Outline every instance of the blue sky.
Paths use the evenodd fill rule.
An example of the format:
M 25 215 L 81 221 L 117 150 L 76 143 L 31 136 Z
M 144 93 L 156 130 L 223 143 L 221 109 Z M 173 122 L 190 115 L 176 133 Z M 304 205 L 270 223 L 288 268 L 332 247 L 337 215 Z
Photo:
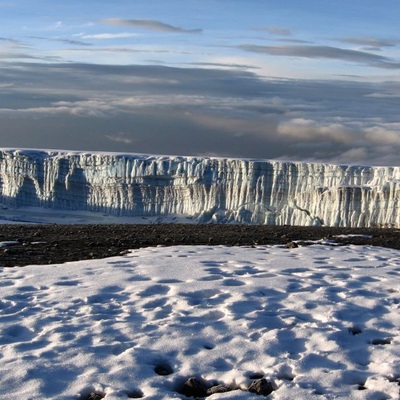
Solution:
M 130 1 L 0 1 L 0 125 L 2 129 L 0 146 L 71 149 L 237 157 L 251 157 L 344 163 L 398 165 L 397 155 L 400 149 L 400 34 L 398 29 L 399 1 L 271 1 L 252 0 Z

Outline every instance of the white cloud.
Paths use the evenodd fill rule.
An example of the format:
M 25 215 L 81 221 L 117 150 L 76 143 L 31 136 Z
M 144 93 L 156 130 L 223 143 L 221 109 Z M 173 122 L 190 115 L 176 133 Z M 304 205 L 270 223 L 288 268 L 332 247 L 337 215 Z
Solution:
M 21 115 L 39 115 L 43 116 L 67 114 L 75 116 L 103 117 L 113 112 L 116 109 L 106 101 L 98 99 L 89 99 L 87 100 L 77 101 L 73 102 L 65 101 L 54 102 L 47 106 L 43 107 L 32 107 L 11 109 L 9 108 L 0 108 L 0 113 L 4 114 Z
M 400 146 L 400 123 L 387 123 L 380 126 L 376 126 L 365 128 L 366 135 L 366 139 L 371 142 L 380 145 L 393 145 Z
M 297 139 L 310 141 L 321 140 L 328 140 L 339 143 L 349 143 L 352 139 L 353 135 L 349 128 L 337 123 L 323 123 L 312 120 L 301 118 L 296 118 L 291 120 L 280 123 L 277 130 L 280 135 Z
M 120 33 L 106 33 L 90 34 L 86 34 L 82 33 L 74 35 L 83 39 L 106 40 L 111 39 L 118 39 L 125 38 L 138 37 L 142 35 L 135 33 L 122 32 Z
M 398 87 L 391 91 L 387 90 L 385 91 L 377 92 L 366 95 L 366 97 L 377 98 L 394 98 L 392 99 L 400 98 L 400 91 Z
M 368 159 L 371 155 L 367 148 L 365 147 L 358 147 L 356 148 L 351 148 L 348 150 L 346 150 L 339 154 L 335 155 L 333 161 L 337 163 L 342 163 L 346 164 L 353 163 L 351 164 L 357 163 L 361 163 L 365 164 Z
M 107 135 L 105 135 L 106 138 L 114 142 L 127 144 L 131 144 L 135 141 L 134 140 L 128 133 L 122 132 L 118 132 L 118 133 Z

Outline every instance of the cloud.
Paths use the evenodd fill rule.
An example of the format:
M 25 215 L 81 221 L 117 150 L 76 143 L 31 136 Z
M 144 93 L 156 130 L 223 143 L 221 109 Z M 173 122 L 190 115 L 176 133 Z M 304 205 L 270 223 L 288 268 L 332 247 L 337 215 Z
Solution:
M 16 51 L 0 51 L 0 60 L 2 60 L 10 62 L 14 62 L 18 60 L 23 61 L 41 61 L 56 62 L 60 60 L 58 57 L 54 56 L 36 56 L 32 54 L 27 53 L 23 53 Z
M 261 53 L 276 56 L 297 57 L 315 59 L 329 59 L 359 63 L 370 66 L 389 69 L 400 69 L 400 63 L 382 56 L 367 52 L 340 48 L 329 46 L 296 45 L 268 46 L 262 46 L 249 44 L 238 46 L 238 47 L 248 52 Z
M 366 139 L 371 142 L 378 144 L 376 145 L 400 146 L 400 123 L 385 123 L 378 126 L 373 126 L 365 129 L 366 135 Z
M 90 46 L 93 44 L 85 42 L 76 40 L 68 39 L 53 39 L 56 41 L 70 45 L 86 46 Z
M 397 116 L 397 103 L 390 97 L 376 97 L 371 95 L 394 90 L 393 85 L 364 82 L 262 79 L 252 72 L 236 69 L 173 68 L 154 65 L 131 65 L 51 64 L 35 62 L 2 65 L 0 108 L 3 134 L 0 139 L 1 147 L 41 147 L 164 154 L 207 155 L 211 154 L 230 157 L 271 158 L 276 159 L 385 165 L 395 165 L 400 151 L 400 123 Z
M 400 122 L 390 123 L 380 119 L 374 119 L 366 123 L 350 121 L 344 121 L 340 123 L 328 123 L 321 121 L 300 119 L 300 118 L 282 122 L 277 129 L 278 134 L 291 139 L 292 143 L 288 146 L 292 151 L 297 148 L 303 155 L 303 159 L 310 161 L 319 161 L 323 160 L 334 163 L 376 165 L 398 165 L 396 155 L 400 149 Z
M 113 142 L 121 143 L 126 144 L 131 144 L 135 141 L 134 140 L 128 133 L 122 132 L 118 132 L 113 134 L 107 135 L 105 135 L 106 138 Z
M 277 40 L 280 42 L 291 43 L 304 44 L 308 43 L 312 43 L 312 42 L 305 40 L 290 38 L 282 38 Z
M 0 37 L 0 41 L 14 44 L 18 44 L 21 43 L 17 40 L 11 38 L 5 37 Z
M 346 150 L 342 153 L 338 155 L 336 155 L 334 159 L 332 161 L 339 163 L 350 164 L 348 163 L 357 164 L 355 163 L 367 164 L 365 160 L 369 160 L 368 159 L 373 157 L 373 152 L 372 152 L 365 147 L 353 147 L 348 150 Z
M 13 108 L 4 108 L 0 109 L 0 114 L 3 115 L 12 114 L 24 116 L 31 115 L 35 115 L 38 117 L 44 117 L 56 115 L 60 116 L 65 114 L 73 116 L 86 117 L 104 117 L 108 114 L 112 113 L 113 109 L 110 105 L 105 102 L 94 99 L 89 99 L 84 101 L 70 102 L 63 101 L 51 103 L 47 106 L 39 107 Z
M 345 43 L 371 47 L 372 48 L 393 47 L 399 44 L 400 40 L 383 39 L 375 38 L 340 38 L 339 41 Z
M 252 28 L 255 30 L 259 30 L 268 32 L 270 34 L 280 36 L 291 36 L 292 34 L 291 30 L 285 28 L 273 26 L 269 26 L 269 27 L 256 28 Z
M 383 92 L 378 92 L 367 95 L 368 97 L 379 98 L 394 98 L 392 99 L 400 98 L 400 91 L 381 91 Z
M 34 39 L 52 41 L 64 43 L 70 45 L 87 46 L 91 46 L 91 43 L 84 42 L 82 41 L 74 40 L 66 38 L 56 38 L 44 37 L 34 36 L 30 36 L 30 38 Z
M 115 25 L 143 29 L 162 32 L 179 33 L 201 33 L 203 29 L 186 29 L 167 24 L 156 20 L 140 19 L 130 19 L 112 18 L 100 20 L 102 23 L 110 25 Z
M 190 65 L 203 67 L 217 67 L 228 68 L 247 69 L 259 69 L 259 67 L 252 65 L 241 64 L 231 63 L 203 62 L 190 62 L 192 63 L 188 63 L 185 65 Z
M 7 49 L 11 50 L 26 49 L 31 47 L 19 40 L 14 39 L 5 37 L 0 37 L 1 47 Z
M 74 36 L 80 37 L 84 39 L 107 40 L 112 39 L 129 38 L 141 36 L 139 34 L 124 32 L 120 32 L 122 33 L 108 33 L 90 34 L 86 34 L 80 33 L 82 34 L 77 34 Z
M 279 125 L 277 130 L 278 134 L 298 140 L 314 141 L 317 140 L 328 140 L 332 142 L 347 144 L 354 140 L 352 131 L 340 123 L 323 123 L 312 120 L 301 118 L 296 118 L 282 123 Z
M 194 112 L 187 115 L 190 120 L 196 124 L 209 129 L 218 131 L 229 137 L 255 137 L 262 138 L 268 136 L 268 132 L 276 131 L 277 121 L 276 116 L 272 115 L 256 119 L 246 119 L 232 116 L 218 115 L 211 115 L 207 113 Z

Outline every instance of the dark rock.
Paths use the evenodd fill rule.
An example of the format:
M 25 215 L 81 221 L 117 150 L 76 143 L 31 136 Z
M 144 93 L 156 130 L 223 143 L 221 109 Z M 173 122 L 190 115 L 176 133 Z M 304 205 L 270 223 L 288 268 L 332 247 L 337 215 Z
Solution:
M 272 382 L 264 378 L 256 380 L 255 380 L 249 385 L 248 390 L 250 392 L 259 395 L 267 396 L 275 390 L 273 385 Z
M 4 248 L 3 250 L 4 254 L 10 255 L 14 255 L 18 254 L 18 250 L 8 248 Z
M 104 398 L 105 396 L 105 394 L 93 392 L 90 392 L 86 398 L 86 400 L 100 400 Z
M 180 391 L 180 393 L 188 397 L 206 397 L 208 388 L 206 384 L 195 377 L 191 377 L 184 382 L 183 386 Z
M 222 384 L 218 384 L 220 385 L 213 386 L 206 390 L 208 391 L 206 392 L 207 396 L 209 396 L 213 394 L 229 392 L 236 389 L 228 385 Z

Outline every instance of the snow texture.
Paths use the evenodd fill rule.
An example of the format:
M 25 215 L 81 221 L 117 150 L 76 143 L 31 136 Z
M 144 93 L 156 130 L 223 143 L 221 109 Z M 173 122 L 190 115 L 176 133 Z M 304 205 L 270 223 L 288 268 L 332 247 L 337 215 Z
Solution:
M 209 399 L 256 399 L 262 398 L 248 391 L 250 384 L 261 377 L 272 383 L 274 390 L 267 398 L 284 400 L 341 399 L 374 400 L 399 398 L 400 360 L 400 251 L 370 247 L 314 245 L 292 249 L 275 246 L 241 247 L 184 246 L 139 249 L 121 257 L 55 265 L 0 268 L 0 399 L 61 400 L 87 399 L 89 393 L 102 395 L 107 400 L 136 398 L 153 399 L 188 399 L 179 392 L 187 378 L 194 377 L 211 385 L 224 384 L 233 391 L 209 395 Z
M 60 210 L 77 210 L 106 213 L 117 216 L 186 216 L 197 222 L 250 223 L 284 225 L 320 225 L 350 227 L 400 227 L 400 213 L 398 204 L 400 184 L 400 167 L 350 166 L 259 160 L 252 160 L 194 157 L 154 156 L 123 154 L 19 150 L 3 149 L 0 153 L 0 202 L 5 206 L 21 207 L 26 206 L 50 208 Z

